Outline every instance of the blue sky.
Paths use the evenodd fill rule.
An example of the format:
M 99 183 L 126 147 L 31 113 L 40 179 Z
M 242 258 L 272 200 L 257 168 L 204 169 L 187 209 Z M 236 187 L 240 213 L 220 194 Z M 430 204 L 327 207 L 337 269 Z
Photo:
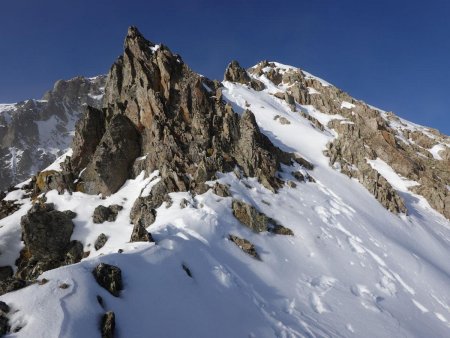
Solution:
M 162 42 L 181 55 L 194 70 L 211 78 L 222 79 L 226 64 L 235 58 L 246 68 L 264 59 L 295 65 L 327 80 L 355 97 L 418 123 L 429 125 L 450 135 L 450 1 L 339 0 L 277 1 L 254 0 L 240 1 L 161 1 L 71 0 L 59 1 L 47 0 L 33 1 L 15 0 L 1 3 L 0 38 L 0 102 L 13 102 L 29 98 L 39 98 L 57 79 L 83 75 L 90 76 L 107 72 L 111 64 L 122 51 L 122 44 L 128 25 L 137 25 L 147 38 L 157 43 Z

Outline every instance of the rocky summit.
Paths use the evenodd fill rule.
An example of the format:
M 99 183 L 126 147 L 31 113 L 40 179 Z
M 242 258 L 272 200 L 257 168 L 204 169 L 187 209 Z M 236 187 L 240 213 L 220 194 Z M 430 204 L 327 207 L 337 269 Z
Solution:
M 0 196 L 0 336 L 12 333 L 18 337 L 146 337 L 350 337 L 445 337 L 450 327 L 449 294 L 450 216 L 450 138 L 433 129 L 420 126 L 358 100 L 329 83 L 298 68 L 265 60 L 246 70 L 236 60 L 229 63 L 221 82 L 197 74 L 166 46 L 146 40 L 135 26 L 128 29 L 122 55 L 114 62 L 107 76 L 59 81 L 43 99 L 0 106 L 1 189 Z

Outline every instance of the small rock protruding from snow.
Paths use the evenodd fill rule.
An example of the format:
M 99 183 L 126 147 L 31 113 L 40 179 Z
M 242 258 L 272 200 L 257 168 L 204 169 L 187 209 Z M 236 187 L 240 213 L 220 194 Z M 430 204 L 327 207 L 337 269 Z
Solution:
M 103 233 L 101 233 L 97 238 L 94 244 L 94 248 L 97 250 L 100 250 L 106 243 L 108 239 L 107 236 Z
M 260 259 L 255 247 L 251 242 L 243 238 L 230 234 L 228 238 L 232 242 L 236 245 L 244 252 L 253 257 L 257 259 Z
M 130 242 L 155 242 L 152 236 L 144 227 L 144 226 L 139 223 L 134 225 L 132 233 L 130 238 Z
M 257 233 L 266 231 L 271 232 L 276 234 L 287 235 L 293 235 L 292 230 L 283 226 L 277 222 L 275 220 L 256 210 L 256 208 L 244 202 L 237 200 L 233 200 L 232 204 L 232 208 L 233 214 L 240 222 L 252 230 Z
M 120 292 L 123 288 L 122 283 L 122 278 L 121 269 L 115 266 L 104 263 L 100 263 L 92 272 L 96 281 L 102 287 L 111 293 L 113 296 L 118 297 Z
M 123 208 L 122 206 L 118 205 L 111 205 L 107 207 L 103 206 L 104 205 L 99 205 L 99 206 L 95 208 L 93 215 L 93 222 L 98 224 L 100 223 L 104 223 L 105 221 L 114 222 L 116 219 L 118 214 Z
M 103 316 L 101 322 L 101 337 L 104 338 L 114 338 L 115 334 L 115 313 L 112 311 L 107 311 Z

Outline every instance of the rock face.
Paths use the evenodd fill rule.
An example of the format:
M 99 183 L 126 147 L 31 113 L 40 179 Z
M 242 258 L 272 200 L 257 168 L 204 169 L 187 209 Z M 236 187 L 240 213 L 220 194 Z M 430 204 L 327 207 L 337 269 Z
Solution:
M 47 204 L 35 203 L 31 209 L 21 218 L 22 235 L 25 246 L 17 262 L 18 270 L 16 275 L 20 278 L 29 280 L 34 279 L 43 272 L 66 264 L 72 264 L 81 260 L 83 252 L 83 246 L 77 241 L 70 241 L 74 226 L 70 216 L 67 213 L 55 210 L 53 204 Z
M 130 176 L 132 165 L 134 161 L 140 154 L 140 136 L 136 128 L 126 116 L 120 114 L 112 117 L 102 138 L 85 170 L 81 173 L 81 180 L 84 184 L 82 190 L 87 193 L 92 194 L 96 194 L 100 193 L 106 196 L 116 192 Z M 79 153 L 74 152 L 74 156 L 79 157 Z M 79 162 L 83 162 L 82 155 Z
M 93 78 L 87 78 L 77 77 L 67 81 L 61 80 L 55 83 L 54 88 L 46 93 L 41 100 L 29 100 L 9 105 L 0 105 L 0 190 L 24 181 L 49 165 L 70 146 L 75 123 L 78 119 L 85 105 L 100 107 L 102 99 L 105 80 L 104 76 Z
M 116 220 L 118 214 L 123 208 L 122 206 L 118 205 L 111 205 L 107 207 L 103 206 L 104 205 L 99 205 L 99 206 L 95 208 L 93 215 L 93 222 L 96 223 L 102 223 L 106 221 L 113 222 Z
M 72 144 L 73 154 L 71 162 L 74 171 L 79 172 L 86 167 L 91 160 L 93 155 L 105 132 L 105 125 L 106 123 L 104 115 L 102 111 L 92 107 L 87 106 L 83 114 L 76 124 L 76 128 L 77 132 L 74 137 Z
M 122 277 L 120 268 L 112 265 L 104 264 L 106 263 L 100 263 L 93 271 L 94 277 L 98 284 L 104 288 L 108 291 L 114 296 L 118 297 L 122 288 Z
M 255 207 L 241 201 L 233 200 L 232 204 L 232 208 L 233 214 L 240 222 L 252 230 L 257 233 L 266 231 L 271 232 L 276 234 L 287 235 L 293 235 L 292 230 L 281 225 L 261 212 L 257 211 Z
M 310 105 L 325 114 L 341 116 L 345 119 L 332 119 L 327 126 L 337 131 L 338 137 L 329 144 L 326 153 L 330 158 L 330 165 L 341 168 L 342 173 L 358 179 L 387 209 L 395 213 L 407 213 L 404 201 L 395 190 L 367 161 L 379 158 L 392 167 L 395 172 L 404 177 L 417 182 L 420 185 L 410 188 L 415 192 L 425 197 L 432 207 L 450 220 L 450 192 L 447 187 L 450 183 L 450 163 L 445 154 L 450 152 L 449 147 L 445 145 L 438 158 L 431 153 L 431 148 L 438 144 L 450 144 L 449 137 L 429 128 L 419 128 L 409 125 L 391 113 L 382 112 L 350 97 L 348 94 L 331 85 L 304 73 L 297 68 L 282 69 L 271 63 L 264 61 L 247 71 L 254 76 L 265 76 L 276 84 L 282 83 L 290 88 L 286 92 L 300 105 Z M 303 112 L 298 113 L 304 117 L 309 119 L 313 125 L 323 131 L 324 127 L 317 120 Z M 291 98 L 285 100 L 292 103 Z

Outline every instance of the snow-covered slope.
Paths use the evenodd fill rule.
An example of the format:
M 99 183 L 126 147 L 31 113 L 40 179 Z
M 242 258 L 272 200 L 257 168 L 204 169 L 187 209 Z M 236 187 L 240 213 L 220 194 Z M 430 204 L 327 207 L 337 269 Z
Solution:
M 54 190 L 46 193 L 47 203 L 54 203 L 58 210 L 69 209 L 77 213 L 72 239 L 80 240 L 90 255 L 77 264 L 45 272 L 40 278 L 49 280 L 43 285 L 35 284 L 0 297 L 12 308 L 9 318 L 12 329 L 21 329 L 10 337 L 97 337 L 100 318 L 105 311 L 115 311 L 118 337 L 387 337 L 449 337 L 450 331 L 450 222 L 430 207 L 424 198 L 405 188 L 415 183 L 402 178 L 382 160 L 370 162 L 405 198 L 409 215 L 396 215 L 386 210 L 359 182 L 344 175 L 329 166 L 329 160 L 323 153 L 327 143 L 336 136 L 335 130 L 315 128 L 308 119 L 291 110 L 290 105 L 270 94 L 286 89 L 261 78 L 267 88 L 258 92 L 245 85 L 224 81 L 223 95 L 239 114 L 246 108 L 252 111 L 261 130 L 277 146 L 284 150 L 300 154 L 316 166 L 310 173 L 316 182 L 298 183 L 273 193 L 251 178 L 238 178 L 235 173 L 220 174 L 219 182 L 229 185 L 232 197 L 219 197 L 210 190 L 194 197 L 188 192 L 171 193 L 172 205 L 164 204 L 157 210 L 157 220 L 148 229 L 158 243 L 128 243 L 133 228 L 128 217 L 134 201 L 141 193 L 146 194 L 157 181 L 158 171 L 147 177 L 143 173 L 126 183 L 118 192 L 106 198 L 77 192 L 60 195 Z M 23 205 L 18 212 L 0 221 L 0 265 L 13 265 L 23 245 L 20 236 L 20 218 L 32 204 L 28 198 L 20 199 L 21 190 L 10 192 L 6 199 L 18 199 Z M 294 236 L 281 236 L 268 233 L 253 233 L 233 216 L 231 209 L 232 198 L 245 201 L 294 231 Z M 117 299 L 95 283 L 92 270 L 100 261 L 121 267 L 125 288 Z M 97 205 L 123 205 L 116 221 L 94 224 L 91 215 Z M 254 244 L 261 259 L 257 260 L 243 252 L 228 239 L 229 233 L 245 238 Z M 325 124 L 334 117 L 346 122 L 346 118 L 321 113 L 312 107 L 297 105 L 297 109 Z M 97 251 L 92 246 L 100 232 L 109 237 L 104 247 Z M 287 167 L 280 173 L 284 179 L 295 181 L 290 172 L 304 169 L 297 164 L 297 168 Z M 183 199 L 187 199 L 187 208 L 179 206 Z M 97 300 L 97 294 L 103 298 L 103 306 Z M 183 266 L 188 268 L 192 276 L 188 276 Z M 281 117 L 290 122 L 281 124 Z
M 88 108 L 76 126 L 73 148 L 49 167 L 0 198 L 0 335 L 7 332 L 14 337 L 98 337 L 109 337 L 191 337 L 447 337 L 450 332 L 450 249 L 449 138 L 434 130 L 419 126 L 358 101 L 329 83 L 299 69 L 277 63 L 262 62 L 247 71 L 232 61 L 221 85 L 198 75 L 166 47 L 146 40 L 134 26 L 129 28 L 124 45 L 124 54 L 112 65 L 105 86 L 102 109 Z M 37 146 L 59 155 L 59 129 L 49 109 L 50 93 L 47 102 L 30 101 L 22 106 L 0 105 L 4 126 L 20 115 L 20 109 L 37 108 L 42 122 L 29 124 Z M 75 119 L 64 119 L 68 97 L 62 94 L 57 115 L 71 126 Z M 97 103 L 103 91 L 86 95 Z M 74 86 L 74 105 L 79 104 L 78 86 Z M 2 140 L 15 139 L 7 132 Z

